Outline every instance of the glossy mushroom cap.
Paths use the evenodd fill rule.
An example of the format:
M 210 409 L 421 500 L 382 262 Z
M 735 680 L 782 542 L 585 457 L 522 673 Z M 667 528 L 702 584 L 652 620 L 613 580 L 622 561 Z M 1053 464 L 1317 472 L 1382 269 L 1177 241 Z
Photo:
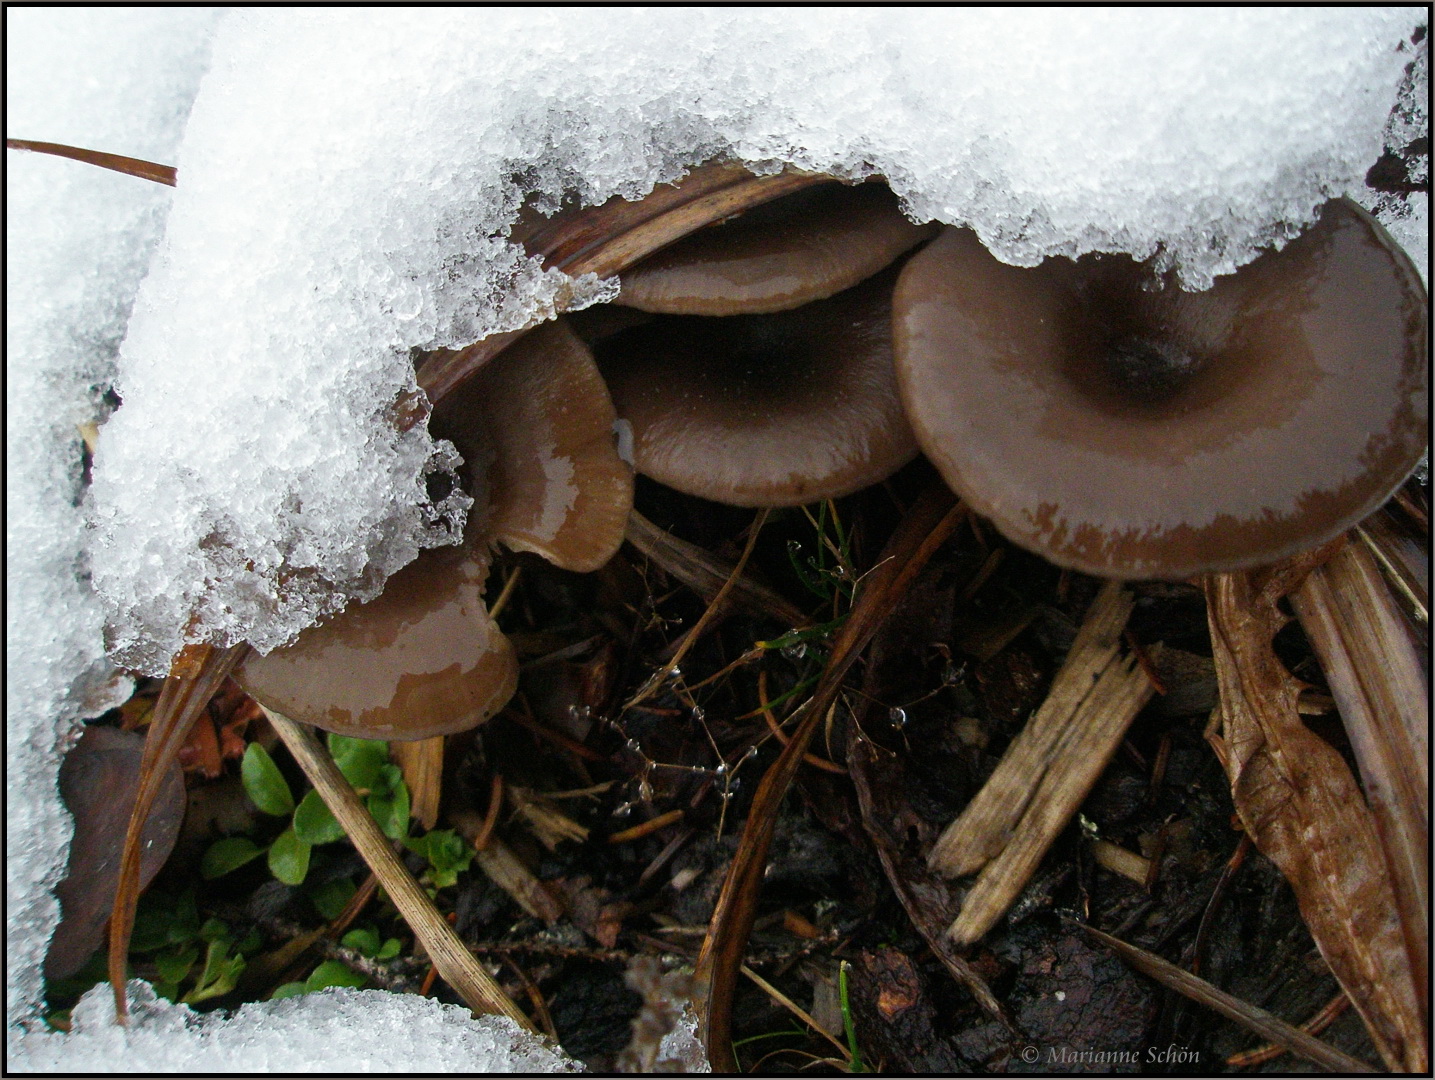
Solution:
M 1053 259 L 1032 270 L 1002 265 L 968 231 L 951 229 L 908 262 L 894 298 L 894 339 L 902 398 L 918 440 L 952 488 L 1012 540 L 1063 566 L 1111 578 L 1173 578 L 1263 564 L 1300 552 L 1333 537 L 1379 506 L 1415 466 L 1428 442 L 1426 292 L 1408 259 L 1372 218 L 1347 201 L 1328 204 L 1318 224 L 1280 251 L 1266 254 L 1201 294 L 1158 283 L 1128 257 Z
M 333 619 L 302 632 L 294 643 L 262 656 L 253 653 L 234 677 L 246 691 L 266 706 L 286 716 L 338 734 L 362 738 L 405 741 L 449 734 L 476 726 L 502 708 L 517 687 L 517 657 L 488 612 L 482 596 L 489 563 L 485 554 L 452 548 L 430 549 L 390 578 L 381 596 L 365 604 L 354 604 Z
M 870 183 L 850 187 L 834 183 L 792 194 L 690 235 L 621 273 L 622 292 L 617 303 L 652 313 L 716 316 L 784 311 L 836 294 L 877 273 L 910 248 L 933 234 L 931 226 L 914 224 L 899 211 L 896 198 L 885 185 Z
M 383 594 L 369 603 L 352 605 L 337 617 L 301 633 L 292 645 L 250 658 L 235 676 L 253 697 L 290 718 L 349 736 L 404 741 L 454 733 L 481 724 L 505 705 L 517 687 L 517 660 L 513 648 L 488 613 L 483 597 L 492 542 L 536 552 L 568 569 L 592 570 L 610 558 L 620 545 L 632 499 L 632 473 L 614 448 L 614 411 L 590 353 L 563 324 L 541 327 L 493 360 L 472 384 L 445 402 L 445 416 L 433 418 L 435 432 L 455 439 L 465 457 L 476 501 L 462 547 L 429 550 L 389 579 Z
M 601 365 L 620 418 L 631 422 L 637 470 L 679 491 L 736 506 L 789 506 L 847 494 L 883 479 L 913 457 L 917 448 L 898 399 L 891 354 L 890 307 L 893 274 L 883 274 L 835 297 L 780 314 L 712 319 L 672 317 L 629 331 L 600 346 Z
M 632 503 L 633 471 L 618 455 L 615 440 L 616 411 L 590 350 L 562 319 L 538 327 L 505 351 L 436 410 L 432 425 L 435 434 L 452 440 L 468 464 L 470 487 L 486 537 L 516 550 L 535 552 L 562 569 L 585 572 L 602 567 L 620 547 Z

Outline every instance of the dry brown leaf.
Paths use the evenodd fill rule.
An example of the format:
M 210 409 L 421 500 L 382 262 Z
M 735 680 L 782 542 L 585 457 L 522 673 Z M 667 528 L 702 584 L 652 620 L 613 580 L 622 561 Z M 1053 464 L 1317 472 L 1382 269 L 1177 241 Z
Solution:
M 1272 647 L 1272 638 L 1289 621 L 1276 604 L 1320 556 L 1311 557 L 1266 571 L 1211 575 L 1205 582 L 1210 627 L 1220 689 L 1224 755 L 1238 816 L 1257 847 L 1277 865 L 1294 889 L 1305 922 L 1330 967 L 1360 1013 L 1381 1056 L 1390 1068 L 1422 1072 L 1427 1068 L 1424 1028 L 1391 883 L 1374 818 L 1340 753 L 1304 726 L 1297 709 L 1302 685 L 1283 668 Z
M 1429 705 L 1428 688 L 1407 627 L 1371 553 L 1363 544 L 1350 543 L 1323 565 L 1316 568 L 1291 595 L 1291 602 L 1321 663 L 1354 750 L 1363 783 L 1389 867 L 1416 990 L 1425 993 L 1428 973 L 1429 851 L 1428 806 Z M 1428 996 L 1419 1000 L 1420 1013 L 1428 1011 Z

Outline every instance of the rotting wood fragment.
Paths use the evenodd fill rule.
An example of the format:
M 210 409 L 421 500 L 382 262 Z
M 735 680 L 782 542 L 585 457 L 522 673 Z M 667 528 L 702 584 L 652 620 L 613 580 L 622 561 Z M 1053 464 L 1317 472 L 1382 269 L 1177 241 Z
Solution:
M 1221 691 L 1219 755 L 1230 779 L 1236 811 L 1256 846 L 1277 865 L 1293 887 L 1304 921 L 1331 969 L 1360 1014 L 1387 1067 L 1423 1073 L 1428 1066 L 1424 1018 L 1375 816 L 1341 755 L 1300 721 L 1297 702 L 1303 685 L 1284 669 L 1271 646 L 1274 636 L 1290 619 L 1277 608 L 1278 601 L 1331 553 L 1329 547 L 1264 571 L 1210 575 L 1205 584 L 1213 649 Z
M 1131 596 L 1117 583 L 1108 581 L 1097 595 L 1067 658 L 1057 674 L 1046 699 L 1005 754 L 989 780 L 934 846 L 928 862 L 936 872 L 952 877 L 981 871 L 949 933 L 958 944 L 972 944 L 989 930 L 1014 901 L 1054 839 L 1089 792 L 1138 713 L 1155 691 L 1148 677 L 1132 659 L 1120 656 L 1121 637 L 1133 606 Z

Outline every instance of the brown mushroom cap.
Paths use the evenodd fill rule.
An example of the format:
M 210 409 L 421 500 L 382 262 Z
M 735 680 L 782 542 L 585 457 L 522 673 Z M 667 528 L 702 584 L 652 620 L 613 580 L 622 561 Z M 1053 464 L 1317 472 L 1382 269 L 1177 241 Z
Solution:
M 683 492 L 737 506 L 788 506 L 847 494 L 884 478 L 915 455 L 916 445 L 899 403 L 891 358 L 890 301 L 893 274 L 883 274 L 833 298 L 780 314 L 710 319 L 671 316 L 620 335 L 599 347 L 601 366 L 620 417 L 632 424 L 637 470 Z
M 614 436 L 615 408 L 590 351 L 562 319 L 539 327 L 506 350 L 436 410 L 432 426 L 435 434 L 452 439 L 470 467 L 470 488 L 486 537 L 516 550 L 535 552 L 565 570 L 594 571 L 608 561 L 620 546 L 632 503 L 633 469 L 619 457 Z
M 690 235 L 621 273 L 622 292 L 616 303 L 654 313 L 714 316 L 782 312 L 836 294 L 879 272 L 909 248 L 933 234 L 930 226 L 913 224 L 899 210 L 896 198 L 885 185 L 870 183 L 853 186 L 831 183 L 782 198 Z
M 253 653 L 234 676 L 241 686 L 263 704 L 291 718 L 342 735 L 383 740 L 413 740 L 463 731 L 485 721 L 504 705 L 516 689 L 518 659 L 486 608 L 482 593 L 489 566 L 486 555 L 454 548 L 430 549 L 390 578 L 381 596 L 365 604 L 354 604 L 331 620 L 302 632 L 294 643 L 262 656 Z
M 1328 204 L 1318 224 L 1280 251 L 1268 253 L 1203 293 L 1182 293 L 1169 282 L 1152 291 L 1150 274 L 1127 257 L 1052 259 L 1032 270 L 1000 264 L 967 230 L 950 229 L 906 264 L 894 298 L 894 336 L 901 395 L 919 442 L 953 489 L 1015 541 L 1061 565 L 1112 578 L 1180 577 L 1267 563 L 1315 546 L 1341 532 L 1380 505 L 1416 464 L 1428 441 L 1426 293 L 1408 259 L 1369 215 L 1345 201 Z
M 284 715 L 340 734 L 387 740 L 414 740 L 466 730 L 486 720 L 506 704 L 517 686 L 516 653 L 488 612 L 482 596 L 492 541 L 535 552 L 570 570 L 596 570 L 619 548 L 632 501 L 632 470 L 619 458 L 614 442 L 614 410 L 590 353 L 562 323 L 539 328 L 495 359 L 432 419 L 436 433 L 454 438 L 463 453 L 475 501 L 462 547 L 429 550 L 389 579 L 383 594 L 369 603 L 352 605 L 336 618 L 302 632 L 293 644 L 247 660 L 235 677 L 257 699 Z

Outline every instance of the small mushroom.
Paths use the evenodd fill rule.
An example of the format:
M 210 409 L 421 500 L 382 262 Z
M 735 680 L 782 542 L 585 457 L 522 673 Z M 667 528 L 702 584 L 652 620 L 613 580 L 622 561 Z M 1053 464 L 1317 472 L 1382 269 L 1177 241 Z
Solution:
M 1011 539 L 1059 564 L 1102 576 L 1172 578 L 1262 564 L 1308 549 L 1340 533 L 1380 505 L 1415 466 L 1428 441 L 1426 291 L 1407 258 L 1372 218 L 1347 200 L 1328 204 L 1317 225 L 1279 251 L 1267 253 L 1204 293 L 1185 293 L 1124 256 L 1049 260 L 1033 270 L 1002 265 L 966 230 L 950 229 L 906 264 L 894 298 L 894 338 L 900 393 L 918 440 L 952 488 Z
M 737 506 L 788 506 L 847 494 L 881 480 L 916 455 L 917 447 L 898 400 L 891 353 L 890 302 L 894 273 L 889 271 L 831 298 L 782 313 L 718 318 L 667 316 L 619 335 L 599 346 L 600 363 L 619 415 L 632 425 L 634 461 L 639 472 L 686 493 Z
M 493 543 L 535 552 L 567 569 L 590 570 L 602 565 L 619 548 L 632 499 L 632 473 L 614 448 L 614 410 L 588 350 L 561 321 L 538 328 L 490 362 L 460 393 L 450 397 L 432 421 L 436 433 L 453 439 L 464 455 L 474 505 L 461 547 L 431 549 L 390 578 L 382 595 L 301 633 L 294 643 L 263 656 L 252 654 L 235 677 L 255 699 L 296 720 L 349 736 L 407 741 L 454 733 L 480 724 L 505 705 L 517 686 L 516 653 L 488 612 L 482 596 Z
M 868 183 L 852 186 L 830 183 L 788 195 L 692 233 L 622 273 L 619 304 L 655 313 L 710 316 L 769 313 L 788 310 L 829 297 L 871 277 L 913 246 L 932 235 L 932 227 L 911 222 L 899 210 L 896 197 L 884 184 Z

